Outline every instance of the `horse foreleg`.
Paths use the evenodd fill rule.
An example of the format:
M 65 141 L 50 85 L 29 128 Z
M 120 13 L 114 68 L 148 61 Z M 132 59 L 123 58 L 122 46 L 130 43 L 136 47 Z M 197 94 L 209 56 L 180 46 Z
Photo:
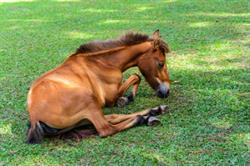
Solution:
M 136 94 L 138 90 L 138 87 L 140 83 L 141 79 L 139 75 L 135 74 L 131 75 L 120 87 L 118 93 L 117 105 L 120 107 L 122 107 L 129 103 L 133 101 Z M 132 87 L 133 85 L 132 93 L 127 97 L 124 96 L 124 95 L 131 85 Z

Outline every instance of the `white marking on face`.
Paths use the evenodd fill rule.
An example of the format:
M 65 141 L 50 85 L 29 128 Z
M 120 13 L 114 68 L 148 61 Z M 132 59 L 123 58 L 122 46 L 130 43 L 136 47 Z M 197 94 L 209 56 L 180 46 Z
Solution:
M 163 82 L 158 78 L 156 76 L 156 79 L 159 84 L 160 86 L 160 84 L 164 84 L 169 91 L 170 88 L 170 84 L 169 83 L 165 81 Z
M 163 82 L 163 84 L 167 87 L 168 91 L 170 88 L 170 84 L 167 82 Z

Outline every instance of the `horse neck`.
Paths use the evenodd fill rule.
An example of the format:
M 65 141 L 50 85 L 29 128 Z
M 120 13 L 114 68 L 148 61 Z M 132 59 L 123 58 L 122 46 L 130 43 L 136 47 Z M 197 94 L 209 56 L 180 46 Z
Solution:
M 130 52 L 130 55 L 125 55 L 127 58 L 121 66 L 121 70 L 124 71 L 129 68 L 135 66 L 137 66 L 138 62 L 140 57 L 146 53 L 146 52 L 152 48 L 152 46 L 151 42 L 143 42 L 143 43 L 132 46 L 129 49 L 128 47 L 128 52 Z
M 115 49 L 110 50 L 110 52 L 105 52 L 105 55 L 103 55 L 95 56 L 93 59 L 100 61 L 104 62 L 103 63 L 116 68 L 119 68 L 122 72 L 131 67 L 136 66 L 137 66 L 139 58 L 152 47 L 152 46 L 151 42 L 147 41 L 142 43 L 130 46 L 128 46 L 118 49 L 115 50 Z

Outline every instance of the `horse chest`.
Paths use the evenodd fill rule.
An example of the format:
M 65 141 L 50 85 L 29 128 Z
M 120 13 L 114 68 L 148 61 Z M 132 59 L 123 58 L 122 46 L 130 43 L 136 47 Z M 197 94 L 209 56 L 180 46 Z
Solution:
M 106 72 L 106 74 L 104 73 L 102 73 L 98 75 L 93 75 L 90 77 L 91 79 L 92 86 L 94 93 L 98 99 L 101 105 L 113 105 L 117 97 L 118 93 L 118 89 L 122 78 L 121 74 L 117 73 L 118 72 L 113 72 L 110 74 L 111 72 Z
M 105 83 L 104 87 L 105 95 L 105 103 L 106 105 L 110 105 L 112 106 L 116 100 L 118 93 L 119 86 L 119 82 L 114 82 L 116 83 Z

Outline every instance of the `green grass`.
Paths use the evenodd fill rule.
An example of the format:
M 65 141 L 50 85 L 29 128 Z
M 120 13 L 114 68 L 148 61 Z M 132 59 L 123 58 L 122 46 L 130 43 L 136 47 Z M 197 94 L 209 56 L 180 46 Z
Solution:
M 250 4 L 249 0 L 182 0 L 148 1 L 144 0 L 118 1 L 99 0 L 93 1 L 74 1 L 67 0 L 60 1 L 0 2 L 0 165 L 88 165 L 92 164 L 101 165 L 250 165 Z M 160 99 L 153 96 L 153 92 L 144 80 L 140 86 L 138 96 L 133 104 L 121 109 L 117 108 L 105 109 L 107 113 L 129 113 L 166 103 L 170 109 L 170 113 L 160 117 L 162 125 L 153 128 L 144 126 L 134 128 L 104 139 L 95 137 L 77 142 L 54 139 L 46 139 L 41 145 L 29 145 L 25 144 L 28 115 L 26 111 L 26 97 L 28 89 L 34 79 L 43 73 L 57 66 L 81 44 L 90 40 L 115 38 L 127 30 L 141 31 L 150 34 L 159 27 L 161 35 L 171 46 L 172 52 L 167 61 L 171 78 L 174 82 L 171 87 L 171 96 L 167 99 Z M 137 69 L 133 69 L 125 73 L 126 77 Z

